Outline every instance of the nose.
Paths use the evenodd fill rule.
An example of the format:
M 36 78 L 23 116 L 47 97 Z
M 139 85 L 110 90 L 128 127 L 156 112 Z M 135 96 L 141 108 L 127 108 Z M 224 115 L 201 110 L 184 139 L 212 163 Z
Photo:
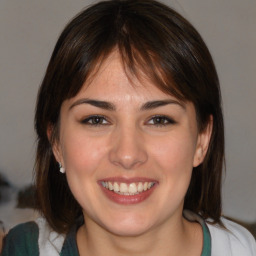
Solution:
M 111 162 L 115 165 L 122 167 L 123 169 L 130 170 L 138 167 L 138 166 L 142 165 L 147 161 L 148 157 L 144 141 L 143 140 L 142 135 L 135 127 L 131 128 L 130 126 L 125 128 L 121 128 L 117 129 L 117 131 L 112 134 L 111 149 L 109 153 L 109 158 Z

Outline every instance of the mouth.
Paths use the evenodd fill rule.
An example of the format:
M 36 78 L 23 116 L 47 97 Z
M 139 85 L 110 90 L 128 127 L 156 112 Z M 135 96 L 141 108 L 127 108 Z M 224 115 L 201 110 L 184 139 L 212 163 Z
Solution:
M 99 181 L 99 184 L 104 194 L 112 201 L 119 204 L 125 204 L 123 205 L 134 204 L 139 203 L 145 201 L 153 192 L 157 186 L 157 181 L 147 180 L 144 179 L 143 181 L 138 179 L 135 181 L 129 180 L 131 181 L 120 179 L 113 179 L 111 180 L 103 180 Z
M 136 195 L 143 192 L 151 189 L 156 183 L 157 182 L 141 182 L 135 183 L 137 182 L 129 183 L 105 181 L 102 181 L 101 184 L 103 187 L 117 194 L 122 195 L 129 196 Z

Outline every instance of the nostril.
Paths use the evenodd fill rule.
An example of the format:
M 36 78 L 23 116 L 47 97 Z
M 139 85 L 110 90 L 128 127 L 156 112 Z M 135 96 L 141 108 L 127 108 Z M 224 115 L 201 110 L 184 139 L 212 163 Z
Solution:
M 138 165 L 140 165 L 146 162 L 147 160 L 147 152 L 142 149 L 141 149 L 134 151 L 129 152 L 127 151 L 113 150 L 109 153 L 109 157 L 110 161 L 111 162 L 116 165 L 118 165 L 124 168 L 125 169 L 129 169 L 133 168 Z
M 112 164 L 117 165 L 125 169 L 132 169 L 142 164 L 147 161 L 147 153 L 145 149 L 145 145 L 142 141 L 142 135 L 138 133 L 135 126 L 126 126 L 124 127 L 119 127 L 119 129 L 113 136 L 111 142 L 111 147 L 109 153 L 109 159 Z

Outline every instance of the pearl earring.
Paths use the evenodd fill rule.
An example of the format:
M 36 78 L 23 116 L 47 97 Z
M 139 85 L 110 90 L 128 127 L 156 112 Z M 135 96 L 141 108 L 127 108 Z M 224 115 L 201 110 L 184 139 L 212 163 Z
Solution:
M 63 168 L 60 162 L 59 163 L 59 170 L 63 175 L 65 172 L 64 166 Z

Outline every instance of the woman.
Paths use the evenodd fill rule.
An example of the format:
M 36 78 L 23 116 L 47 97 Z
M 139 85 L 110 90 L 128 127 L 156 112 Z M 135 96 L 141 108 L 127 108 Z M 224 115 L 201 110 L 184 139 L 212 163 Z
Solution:
M 136 1 L 107 1 L 96 4 L 82 12 L 69 23 L 62 33 L 56 45 L 39 92 L 35 120 L 35 126 L 38 137 L 36 165 L 36 181 L 38 205 L 43 217 L 33 222 L 22 224 L 10 231 L 4 242 L 3 255 L 81 255 L 256 255 L 255 242 L 249 233 L 240 226 L 221 217 L 221 179 L 224 151 L 224 133 L 218 77 L 210 54 L 201 37 L 191 24 L 173 10 L 162 4 L 151 0 Z

